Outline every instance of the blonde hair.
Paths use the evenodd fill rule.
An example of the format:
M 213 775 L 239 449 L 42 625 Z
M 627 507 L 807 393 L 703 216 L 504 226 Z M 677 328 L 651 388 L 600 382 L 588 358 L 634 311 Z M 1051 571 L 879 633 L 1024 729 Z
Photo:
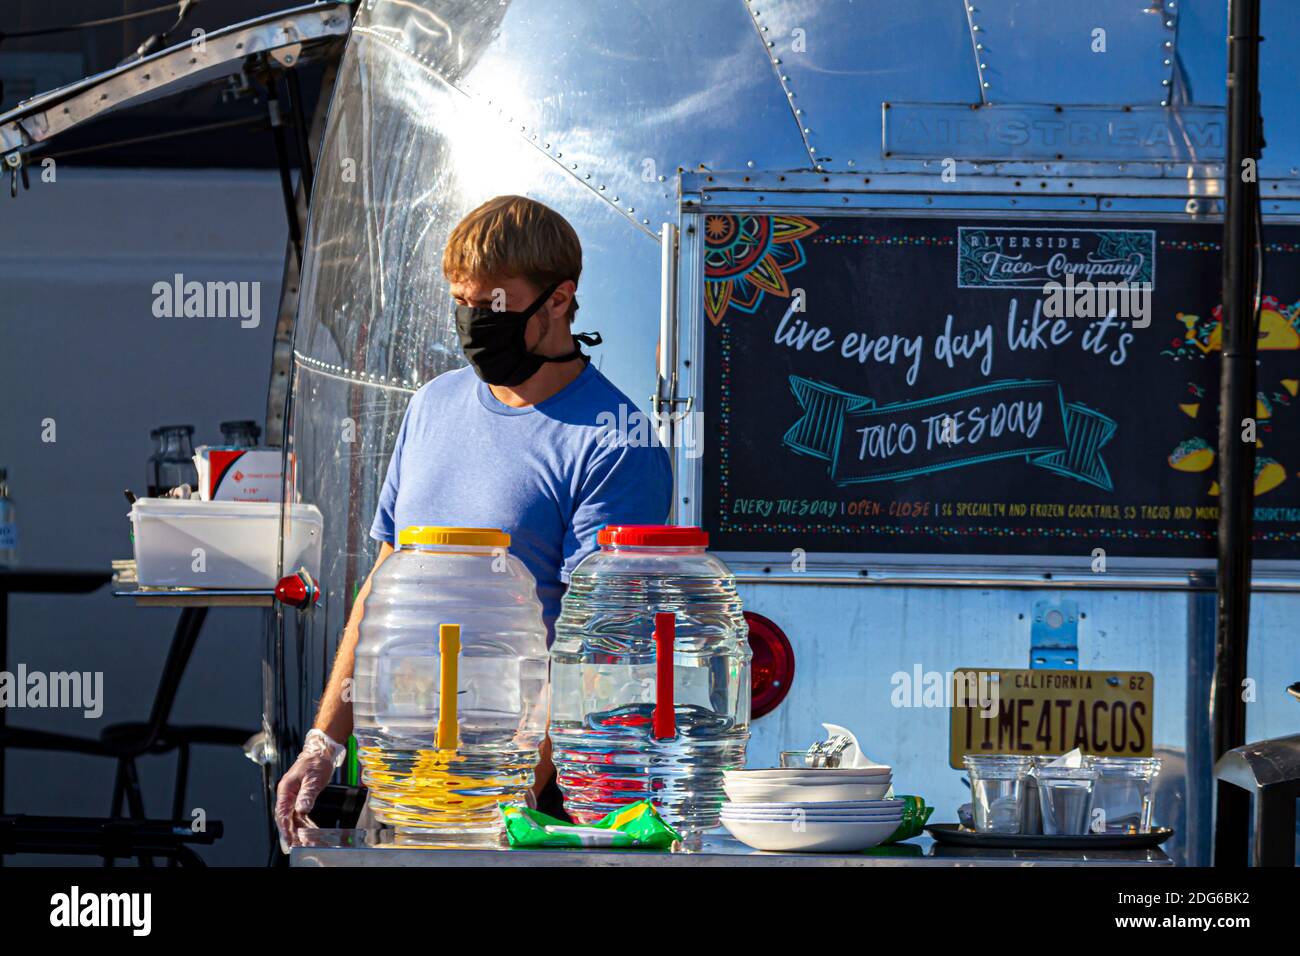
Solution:
M 524 278 L 541 289 L 570 278 L 577 284 L 582 268 L 582 253 L 579 238 L 570 223 L 554 210 L 539 202 L 522 196 L 506 195 L 488 200 L 467 215 L 454 227 L 446 246 L 442 262 L 444 275 L 453 282 L 473 278 Z M 576 300 L 568 311 L 570 320 L 576 310 Z

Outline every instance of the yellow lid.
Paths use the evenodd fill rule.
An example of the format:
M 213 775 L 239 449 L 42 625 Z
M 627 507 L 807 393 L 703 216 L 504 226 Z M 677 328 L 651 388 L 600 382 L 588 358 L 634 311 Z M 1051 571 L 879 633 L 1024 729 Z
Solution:
M 428 526 L 411 526 L 400 530 L 398 537 L 399 546 L 411 544 L 434 545 L 455 545 L 501 547 L 509 547 L 511 539 L 509 534 L 499 529 Z

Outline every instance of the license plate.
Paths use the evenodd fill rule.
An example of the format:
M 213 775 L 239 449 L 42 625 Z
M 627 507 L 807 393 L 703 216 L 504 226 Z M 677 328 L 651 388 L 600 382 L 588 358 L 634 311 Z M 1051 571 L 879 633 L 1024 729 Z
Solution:
M 950 766 L 961 770 L 964 754 L 993 754 L 1056 755 L 1078 748 L 1086 754 L 1101 756 L 1152 756 L 1154 678 L 1150 673 L 1096 671 L 962 668 L 954 673 L 950 734 Z

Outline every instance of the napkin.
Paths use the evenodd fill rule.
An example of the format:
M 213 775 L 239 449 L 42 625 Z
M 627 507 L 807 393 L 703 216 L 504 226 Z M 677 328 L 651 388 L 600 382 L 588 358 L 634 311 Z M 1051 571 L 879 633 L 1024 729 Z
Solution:
M 1077 769 L 1083 767 L 1083 757 L 1081 749 L 1076 748 L 1049 762 L 1045 766 L 1055 768 Z
M 856 769 L 887 766 L 875 761 L 863 754 L 859 746 L 856 735 L 851 731 L 841 726 L 829 723 L 821 724 L 827 732 L 828 737 L 841 736 L 847 738 L 850 742 L 848 747 L 841 752 L 839 767 L 843 769 Z

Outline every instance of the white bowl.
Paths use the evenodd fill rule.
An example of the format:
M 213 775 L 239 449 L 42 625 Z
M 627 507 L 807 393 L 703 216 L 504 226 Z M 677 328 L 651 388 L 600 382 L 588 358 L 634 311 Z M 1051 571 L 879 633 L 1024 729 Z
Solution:
M 876 799 L 872 800 L 792 802 L 724 802 L 721 806 L 722 813 L 742 809 L 746 812 L 792 812 L 796 810 L 820 813 L 850 811 L 873 813 L 878 812 L 902 813 L 905 805 L 905 801 L 894 799 Z
M 757 779 L 724 777 L 724 783 L 747 787 L 791 786 L 814 787 L 853 785 L 866 786 L 892 783 L 892 773 L 867 776 L 793 776 L 787 779 Z
M 724 771 L 724 778 L 729 779 L 760 781 L 789 782 L 796 779 L 819 779 L 823 778 L 843 780 L 892 775 L 892 768 L 884 765 L 860 768 L 771 768 L 732 770 Z
M 889 822 L 901 823 L 903 815 L 898 813 L 834 812 L 826 813 L 802 812 L 794 814 L 761 813 L 753 814 L 737 811 L 719 815 L 721 820 L 748 820 L 784 823 L 788 825 L 805 824 L 811 822 Z
M 753 778 L 746 776 L 735 776 L 727 775 L 723 778 L 725 782 L 747 786 L 823 786 L 853 784 L 874 784 L 891 781 L 892 773 L 861 776 L 855 775 L 795 775 L 785 778 Z
M 889 790 L 891 783 L 866 784 L 858 783 L 804 785 L 794 784 L 739 784 L 724 780 L 724 789 L 730 799 L 737 803 L 803 803 L 878 800 L 884 797 Z
M 900 817 L 903 813 L 902 807 L 894 806 L 889 807 L 839 806 L 831 806 L 814 804 L 769 806 L 769 805 L 728 803 L 723 806 L 720 812 L 724 815 L 731 815 L 790 818 L 816 816 L 822 817 L 839 815 L 879 817 L 883 816 Z
M 775 771 L 776 776 L 768 775 L 768 772 L 745 772 L 725 771 L 723 777 L 725 781 L 755 785 L 771 785 L 796 783 L 827 784 L 853 782 L 872 783 L 892 778 L 892 771 L 864 773 L 857 771 Z
M 875 846 L 893 834 L 898 826 L 898 820 L 832 822 L 808 821 L 799 828 L 792 827 L 788 821 L 761 821 L 723 818 L 723 826 L 740 842 L 759 850 L 795 852 L 855 852 Z

